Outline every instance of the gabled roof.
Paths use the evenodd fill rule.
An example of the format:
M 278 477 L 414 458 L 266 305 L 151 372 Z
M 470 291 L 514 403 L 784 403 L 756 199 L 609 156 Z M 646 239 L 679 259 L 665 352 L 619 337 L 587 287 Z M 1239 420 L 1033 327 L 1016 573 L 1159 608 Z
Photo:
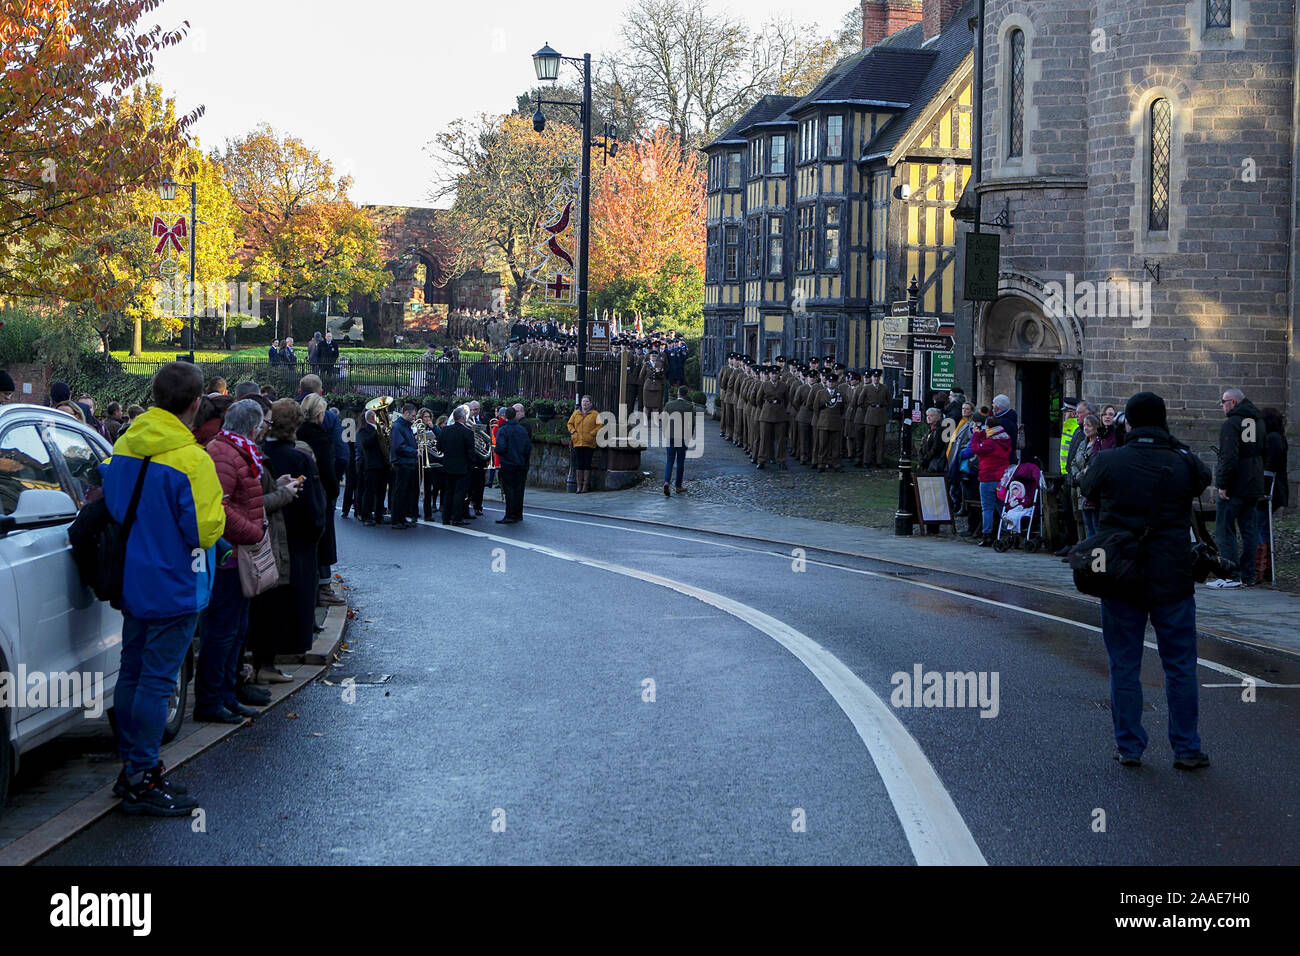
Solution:
M 884 47 L 877 46 L 844 59 L 824 77 L 814 90 L 789 109 L 791 117 L 820 105 L 843 104 L 861 104 L 883 108 L 906 109 L 937 58 L 937 54 L 932 50 Z
M 916 88 L 909 106 L 882 127 L 874 138 L 864 145 L 863 153 L 860 159 L 872 159 L 888 155 L 907 134 L 937 95 L 950 80 L 973 51 L 973 38 L 968 25 L 969 16 L 974 16 L 975 0 L 968 0 L 966 7 L 952 20 L 944 31 L 927 46 L 926 50 L 935 54 L 929 71 Z
M 763 97 L 724 132 L 704 147 L 706 150 L 716 146 L 728 144 L 742 144 L 746 142 L 744 133 L 753 126 L 771 123 L 777 120 L 789 106 L 797 101 L 797 97 L 789 96 L 767 95 Z

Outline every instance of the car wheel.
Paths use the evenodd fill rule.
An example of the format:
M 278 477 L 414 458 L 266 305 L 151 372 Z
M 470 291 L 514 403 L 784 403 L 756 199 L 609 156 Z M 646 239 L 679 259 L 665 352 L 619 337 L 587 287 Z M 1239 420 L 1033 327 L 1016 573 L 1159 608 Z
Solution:
M 185 661 L 178 674 L 177 681 L 168 704 L 167 718 L 162 739 L 162 743 L 168 743 L 177 737 L 183 725 L 188 697 L 188 687 L 193 671 L 193 660 L 192 652 L 187 654 Z

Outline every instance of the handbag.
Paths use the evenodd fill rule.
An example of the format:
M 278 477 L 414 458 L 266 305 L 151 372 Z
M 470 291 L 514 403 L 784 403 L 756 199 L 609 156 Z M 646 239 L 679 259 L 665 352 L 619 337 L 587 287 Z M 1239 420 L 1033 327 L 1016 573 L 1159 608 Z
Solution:
M 262 539 L 256 545 L 250 546 L 241 545 L 237 549 L 237 562 L 241 587 L 244 597 L 251 598 L 263 593 L 278 585 L 279 581 L 279 571 L 277 566 L 269 526 L 264 532 Z
M 1145 582 L 1140 560 L 1141 547 L 1151 531 L 1150 516 L 1155 504 L 1154 493 L 1148 506 L 1148 510 L 1140 535 L 1125 529 L 1105 529 L 1082 540 L 1069 551 L 1068 558 L 1076 588 L 1082 593 L 1102 598 L 1120 598 L 1130 595 L 1142 588 Z M 1155 486 L 1156 490 L 1164 485 L 1163 478 L 1169 469 L 1165 468 Z
M 69 529 L 68 536 L 75 564 L 78 568 L 83 585 L 88 586 L 99 600 L 108 601 L 113 608 L 122 610 L 127 543 L 134 523 L 151 457 L 147 455 L 142 461 L 123 522 L 119 524 L 112 517 L 105 498 L 101 497 L 83 507 Z

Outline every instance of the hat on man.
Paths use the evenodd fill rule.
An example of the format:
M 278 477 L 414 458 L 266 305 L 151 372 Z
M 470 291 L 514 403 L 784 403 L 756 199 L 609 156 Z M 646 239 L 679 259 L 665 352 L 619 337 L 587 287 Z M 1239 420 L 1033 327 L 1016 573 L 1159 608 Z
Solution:
M 62 382 L 53 382 L 50 388 L 51 401 L 56 404 L 70 400 L 71 392 L 70 386 L 66 383 Z
M 1062 408 L 1073 411 L 1077 409 L 1078 399 L 1074 397 L 1062 397 Z
M 8 372 L 4 370 L 0 370 L 0 392 L 12 392 L 16 390 L 14 382 L 12 378 Z
M 1132 428 L 1155 426 L 1167 430 L 1167 418 L 1165 401 L 1158 395 L 1149 391 L 1135 394 L 1127 402 L 1124 413 L 1127 424 Z

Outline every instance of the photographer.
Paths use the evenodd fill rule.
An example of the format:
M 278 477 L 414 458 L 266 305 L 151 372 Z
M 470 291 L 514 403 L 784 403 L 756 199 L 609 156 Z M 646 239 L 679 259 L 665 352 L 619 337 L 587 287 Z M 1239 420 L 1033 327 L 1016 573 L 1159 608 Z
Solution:
M 1111 676 L 1111 707 L 1116 746 L 1115 759 L 1125 766 L 1137 766 L 1149 740 L 1141 724 L 1142 700 L 1140 674 L 1146 624 L 1151 619 L 1164 671 L 1170 738 L 1177 769 L 1192 770 L 1210 765 L 1197 731 L 1198 707 L 1196 625 L 1190 503 L 1210 484 L 1209 468 L 1168 433 L 1164 400 L 1152 392 L 1141 392 L 1130 398 L 1124 413 L 1129 429 L 1124 445 L 1094 459 L 1079 483 L 1084 496 L 1100 505 L 1099 536 L 1079 545 L 1090 549 L 1092 561 L 1098 551 L 1115 565 L 1121 560 L 1124 535 L 1107 539 L 1116 543 L 1116 553 L 1097 545 L 1107 533 L 1126 532 L 1134 559 L 1131 572 L 1108 575 L 1102 599 L 1102 625 Z

